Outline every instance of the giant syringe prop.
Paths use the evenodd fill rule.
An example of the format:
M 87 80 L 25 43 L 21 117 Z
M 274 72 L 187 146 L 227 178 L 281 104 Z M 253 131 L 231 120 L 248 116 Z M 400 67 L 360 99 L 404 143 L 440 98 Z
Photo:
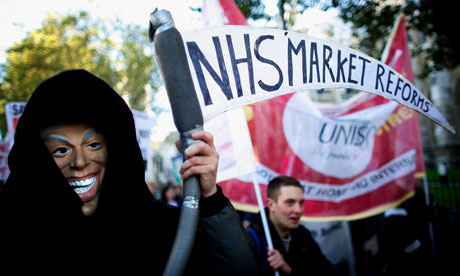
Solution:
M 174 122 L 180 134 L 181 148 L 183 152 L 194 141 L 191 137 L 192 132 L 202 129 L 203 123 L 203 117 L 194 87 L 185 52 L 183 40 L 179 32 L 175 27 L 173 20 L 169 11 L 156 9 L 150 16 L 149 38 L 154 44 L 157 59 L 167 92 L 172 111 Z M 195 175 L 184 180 L 183 189 L 184 200 L 181 209 L 179 223 L 174 244 L 167 264 L 163 275 L 182 275 L 187 264 L 194 243 L 199 215 L 199 202 L 201 195 L 199 176 Z

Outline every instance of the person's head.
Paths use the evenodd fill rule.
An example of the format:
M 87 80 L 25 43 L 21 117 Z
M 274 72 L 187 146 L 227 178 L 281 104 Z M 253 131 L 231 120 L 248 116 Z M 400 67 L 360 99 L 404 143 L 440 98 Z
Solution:
M 83 202 L 82 211 L 85 216 L 92 215 L 98 206 L 100 191 L 104 177 L 107 160 L 107 143 L 103 135 L 93 128 L 85 124 L 60 124 L 47 127 L 40 131 L 40 135 L 61 172 L 68 182 L 71 187 L 78 195 Z
M 87 216 L 97 212 L 107 218 L 131 217 L 135 207 L 153 198 L 145 183 L 144 161 L 137 141 L 133 116 L 131 110 L 123 99 L 107 82 L 84 70 L 69 70 L 60 73 L 42 82 L 32 94 L 17 125 L 14 144 L 9 156 L 10 176 L 8 180 L 12 186 L 18 187 L 16 191 L 31 206 L 44 217 L 65 217 L 69 220 L 79 219 L 82 214 Z
M 182 186 L 179 184 L 178 183 L 175 187 L 176 193 L 176 195 L 182 195 L 183 191 Z
M 166 202 L 174 200 L 176 196 L 176 189 L 173 183 L 168 183 L 163 187 L 162 194 L 162 199 Z
M 269 211 L 270 219 L 279 233 L 279 234 L 283 236 L 289 232 L 289 230 L 298 228 L 303 211 L 303 205 L 304 201 L 303 194 L 303 187 L 296 179 L 286 176 L 278 176 L 270 181 L 267 188 L 267 202 Z

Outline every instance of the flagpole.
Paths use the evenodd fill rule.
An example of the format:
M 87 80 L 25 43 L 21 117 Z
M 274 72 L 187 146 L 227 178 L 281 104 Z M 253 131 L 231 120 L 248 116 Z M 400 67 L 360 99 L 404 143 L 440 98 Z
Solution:
M 434 234 L 432 222 L 430 217 L 428 221 L 431 245 L 432 249 L 432 254 L 434 258 L 436 255 L 435 243 L 434 238 Z M 423 178 L 423 183 L 425 195 L 425 202 L 427 207 L 430 208 L 430 202 L 428 188 L 428 184 L 427 177 L 426 174 Z
M 229 24 L 234 25 L 247 25 L 246 19 L 237 6 L 233 0 L 227 0 L 224 8 L 221 1 L 203 1 L 203 14 L 209 25 L 225 25 Z M 259 208 L 262 220 L 262 223 L 267 244 L 269 249 L 274 249 L 273 245 L 270 232 L 262 198 L 260 189 L 259 184 L 257 180 L 255 169 L 256 165 L 255 159 L 253 158 L 252 164 L 254 165 L 254 170 L 251 174 L 254 187 Z M 245 128 L 249 136 L 249 143 L 251 143 L 252 155 L 254 157 L 254 153 L 248 128 L 246 120 L 245 123 Z M 221 15 L 223 15 L 229 21 L 224 22 Z M 275 275 L 279 276 L 279 272 L 275 270 Z M 209 12 L 210 9 L 214 12 Z M 222 13 L 218 12 L 222 10 Z
M 256 173 L 254 172 L 251 174 L 258 204 L 262 221 L 265 237 L 267 241 L 267 245 L 269 249 L 274 249 L 273 245 L 266 215 L 263 201 L 258 181 L 257 180 Z M 279 276 L 279 272 L 275 270 L 275 276 Z
M 391 33 L 390 38 L 387 42 L 383 51 L 381 60 L 392 67 L 395 67 L 395 64 L 390 64 L 394 61 L 387 60 L 390 53 L 391 47 L 393 45 L 396 38 L 396 35 L 399 30 L 401 20 L 405 20 L 404 13 L 400 13 L 394 25 Z M 423 178 L 423 183 L 425 195 L 425 202 L 427 207 L 430 208 L 430 203 L 428 187 L 428 183 L 426 173 Z M 434 233 L 432 223 L 430 219 L 428 222 L 429 226 L 429 230 L 432 250 L 432 255 L 435 256 L 436 252 L 434 238 Z M 412 69 L 409 58 L 409 71 L 405 73 L 410 73 L 409 81 L 413 81 L 413 76 Z M 403 69 L 402 67 L 398 69 L 394 68 L 399 72 L 402 73 Z M 402 27 L 404 32 L 406 32 L 406 28 Z M 400 49 L 403 50 L 405 49 Z
M 395 59 L 394 55 L 390 61 L 389 59 L 390 52 L 392 49 L 392 45 L 395 45 L 395 41 L 397 36 L 397 32 L 406 32 L 405 22 L 405 18 L 404 13 L 400 13 L 397 18 L 396 22 L 393 26 L 390 37 L 385 46 L 384 50 L 382 54 L 381 61 L 387 64 L 392 67 L 400 73 L 403 73 L 404 69 L 402 65 L 398 68 L 395 68 L 397 64 L 392 64 Z M 411 82 L 414 80 L 411 63 L 410 62 L 410 55 L 407 42 L 403 44 L 405 44 L 406 49 L 398 49 L 402 52 L 407 50 L 409 57 L 406 61 L 408 65 L 407 71 L 404 73 L 409 74 L 408 78 Z M 425 202 L 427 207 L 430 208 L 430 203 L 427 177 L 425 172 L 423 179 L 423 184 L 425 195 Z M 435 256 L 436 252 L 434 238 L 434 233 L 432 223 L 430 219 L 428 222 L 429 226 L 429 230 L 432 250 L 432 255 Z M 405 24 L 400 28 L 401 20 Z M 403 34 L 407 38 L 407 34 Z

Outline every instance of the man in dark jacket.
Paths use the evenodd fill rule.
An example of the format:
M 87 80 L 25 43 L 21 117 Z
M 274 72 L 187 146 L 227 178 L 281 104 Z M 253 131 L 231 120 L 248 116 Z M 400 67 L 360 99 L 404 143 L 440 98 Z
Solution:
M 0 196 L 0 227 L 2 267 L 10 270 L 16 262 L 27 265 L 14 266 L 14 269 L 40 271 L 59 270 L 63 268 L 88 272 L 102 270 L 106 272 L 129 269 L 131 273 L 141 272 L 153 275 L 160 275 L 164 268 L 173 244 L 181 210 L 154 200 L 145 182 L 143 158 L 137 142 L 133 116 L 125 102 L 106 82 L 84 70 L 69 70 L 47 79 L 37 87 L 30 99 L 17 125 L 14 145 L 9 156 L 10 175 Z M 192 144 L 184 153 L 188 159 L 180 169 L 183 179 L 195 174 L 200 176 L 202 195 L 200 202 L 200 215 L 194 248 L 186 272 L 195 275 L 247 275 L 255 273 L 256 265 L 249 248 L 246 233 L 239 220 L 236 212 L 215 182 L 217 169 L 218 155 L 214 147 L 211 134 L 204 131 L 197 131 L 191 137 L 205 142 Z
M 280 275 L 336 275 L 335 271 L 332 265 L 325 257 L 307 229 L 300 224 L 300 219 L 303 213 L 303 188 L 299 182 L 293 178 L 285 176 L 279 176 L 270 181 L 267 188 L 267 202 L 268 208 L 265 209 L 274 249 L 267 248 L 267 243 L 265 237 L 260 214 L 251 224 L 248 230 L 251 237 L 251 246 L 258 260 L 260 269 L 264 275 L 274 275 L 274 271 L 280 272 Z

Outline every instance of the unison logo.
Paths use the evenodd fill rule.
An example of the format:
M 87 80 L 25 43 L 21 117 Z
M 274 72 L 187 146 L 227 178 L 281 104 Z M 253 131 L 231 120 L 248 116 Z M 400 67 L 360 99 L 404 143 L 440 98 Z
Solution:
M 377 132 L 377 127 L 365 121 L 346 122 L 342 122 L 324 122 L 321 128 L 318 139 L 320 143 L 326 144 L 331 143 L 335 145 L 349 146 L 360 147 L 366 147 L 369 143 L 369 137 L 373 138 L 372 137 Z
M 285 107 L 283 114 L 283 128 L 286 139 L 290 147 L 303 162 L 313 169 L 325 175 L 341 178 L 348 178 L 353 177 L 361 173 L 367 166 L 371 160 L 374 146 L 375 135 L 377 131 L 394 109 L 395 105 L 393 104 L 372 109 L 367 109 L 365 113 L 346 116 L 344 116 L 339 119 L 331 119 L 323 117 L 312 104 L 305 94 L 301 93 L 297 93 L 291 97 Z

